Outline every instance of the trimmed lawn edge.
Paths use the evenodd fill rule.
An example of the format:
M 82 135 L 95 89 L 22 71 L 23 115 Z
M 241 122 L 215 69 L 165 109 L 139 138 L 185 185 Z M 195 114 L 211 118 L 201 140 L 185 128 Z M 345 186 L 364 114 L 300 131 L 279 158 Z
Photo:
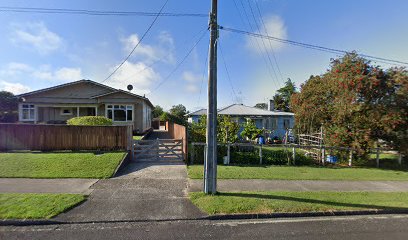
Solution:
M 205 217 L 205 219 L 212 220 L 234 220 L 257 219 L 282 218 L 289 218 L 312 217 L 337 216 L 348 216 L 371 215 L 381 215 L 404 214 L 408 214 L 408 209 L 394 209 L 390 210 L 360 210 L 338 211 L 327 211 L 305 212 L 285 212 L 265 213 L 255 214 L 251 213 L 245 214 L 216 214 Z
M 263 215 L 270 216 L 285 214 L 314 213 L 319 214 L 323 212 L 330 215 L 334 212 L 373 212 L 375 213 L 383 211 L 400 212 L 408 212 L 408 193 L 406 192 L 349 192 L 325 191 L 294 192 L 280 191 L 270 191 L 246 192 L 222 192 L 215 195 L 207 195 L 199 192 L 189 193 L 189 198 L 192 203 L 206 214 L 219 216 L 228 215 L 255 216 Z
M 0 206 L 4 207 L 3 211 L 1 212 L 2 218 L 0 218 L 0 222 L 9 221 L 13 222 L 30 221 L 47 221 L 80 205 L 88 200 L 88 195 L 78 194 L 63 194 L 45 193 L 41 194 L 31 193 L 1 193 L 4 202 L 0 202 Z M 61 205 L 55 204 L 55 201 L 62 202 L 64 203 Z

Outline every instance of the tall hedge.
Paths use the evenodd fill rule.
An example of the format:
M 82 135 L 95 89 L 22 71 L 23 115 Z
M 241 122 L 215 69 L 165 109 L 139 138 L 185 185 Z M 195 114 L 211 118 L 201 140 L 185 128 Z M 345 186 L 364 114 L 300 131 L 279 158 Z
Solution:
M 76 117 L 72 118 L 67 121 L 67 125 L 73 125 L 92 126 L 110 126 L 114 123 L 113 122 L 112 120 L 102 116 L 85 116 L 81 117 Z

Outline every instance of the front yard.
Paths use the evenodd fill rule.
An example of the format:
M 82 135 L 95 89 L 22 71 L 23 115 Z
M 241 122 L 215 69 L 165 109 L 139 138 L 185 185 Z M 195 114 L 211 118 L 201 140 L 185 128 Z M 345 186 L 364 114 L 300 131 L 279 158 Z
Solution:
M 48 219 L 61 213 L 66 211 L 85 200 L 85 196 L 77 194 L 42 194 L 20 193 L 0 193 L 0 219 Z
M 384 210 L 401 209 L 408 210 L 408 192 L 401 193 L 401 192 L 305 192 L 240 192 L 220 193 L 213 196 L 198 192 L 189 194 L 192 202 L 203 211 L 209 214 L 227 214 L 250 213 L 299 212 L 314 212 L 321 211 L 328 212 L 346 210 Z
M 108 178 L 112 176 L 116 168 L 126 154 L 123 152 L 113 152 L 100 154 L 88 153 L 76 153 L 70 152 L 54 153 L 0 153 L 0 177 L 7 178 Z
M 371 168 L 360 168 L 336 167 L 336 168 L 312 166 L 251 166 L 247 165 L 237 166 L 230 166 L 218 165 L 218 179 L 259 179 L 282 180 L 357 180 L 378 181 L 385 180 L 408 181 L 408 171 L 396 170 L 390 170 Z M 192 165 L 188 167 L 188 174 L 191 179 L 203 179 L 203 165 Z

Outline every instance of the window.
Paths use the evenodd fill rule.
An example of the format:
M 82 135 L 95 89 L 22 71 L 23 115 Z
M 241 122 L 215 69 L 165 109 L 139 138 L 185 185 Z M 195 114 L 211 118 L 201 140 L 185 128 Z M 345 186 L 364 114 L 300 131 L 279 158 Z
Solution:
M 22 108 L 21 116 L 21 120 L 24 121 L 35 121 L 35 109 L 34 105 L 30 104 L 23 104 L 21 110 Z
M 73 115 L 73 109 L 71 108 L 62 108 L 60 114 L 61 115 Z
M 288 119 L 284 119 L 283 121 L 283 125 L 284 129 L 286 129 L 290 128 L 290 124 L 289 126 L 290 122 L 290 120 Z
M 107 118 L 111 119 L 114 121 L 121 122 L 132 121 L 133 119 L 133 106 L 131 105 L 107 105 L 107 107 L 106 114 Z

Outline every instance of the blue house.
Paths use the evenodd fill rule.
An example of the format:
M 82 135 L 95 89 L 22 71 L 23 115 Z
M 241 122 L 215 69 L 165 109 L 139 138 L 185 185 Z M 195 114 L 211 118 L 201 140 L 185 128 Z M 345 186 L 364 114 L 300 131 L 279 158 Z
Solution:
M 234 104 L 227 107 L 218 110 L 218 115 L 226 115 L 231 117 L 235 121 L 241 125 L 249 119 L 253 120 L 258 128 L 267 130 L 268 133 L 266 137 L 274 138 L 275 137 L 282 139 L 285 135 L 286 130 L 294 128 L 294 113 L 278 111 L 273 110 L 273 104 L 268 105 L 270 110 L 265 110 L 240 104 Z M 207 109 L 201 109 L 199 110 L 188 114 L 188 122 L 198 122 L 201 116 L 207 114 Z

